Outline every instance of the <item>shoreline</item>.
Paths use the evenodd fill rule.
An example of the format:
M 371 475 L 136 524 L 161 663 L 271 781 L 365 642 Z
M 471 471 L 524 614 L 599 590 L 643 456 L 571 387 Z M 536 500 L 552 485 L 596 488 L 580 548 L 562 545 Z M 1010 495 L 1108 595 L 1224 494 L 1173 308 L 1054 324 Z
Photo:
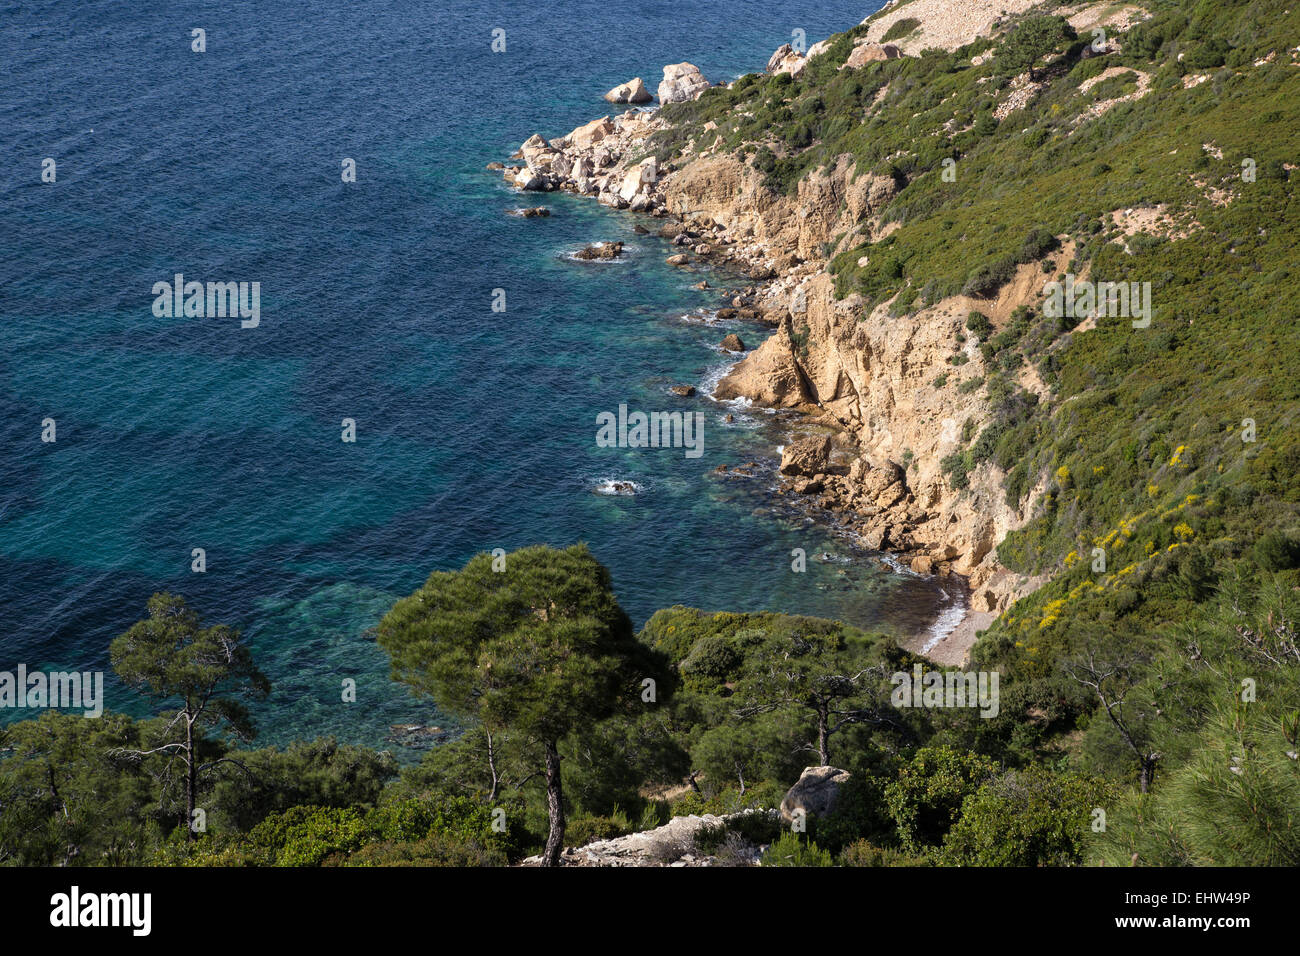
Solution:
M 682 171 L 680 167 L 661 170 L 653 154 L 632 164 L 647 139 L 666 126 L 655 110 L 633 108 L 613 119 L 607 115 L 584 124 L 568 134 L 548 140 L 534 133 L 510 159 L 525 161 L 521 167 L 493 161 L 486 168 L 499 173 L 516 194 L 562 192 L 599 201 L 602 205 L 651 218 L 635 222 L 636 233 L 656 234 L 682 250 L 666 258 L 668 265 L 691 274 L 699 263 L 735 280 L 739 288 L 712 287 L 703 275 L 698 287 L 716 293 L 718 318 L 741 320 L 768 331 L 765 342 L 788 332 L 789 312 L 783 300 L 804 293 L 810 279 L 826 275 L 827 258 L 811 253 L 807 259 L 774 250 L 750 229 L 742 236 L 697 210 L 677 211 L 661 190 L 664 179 Z M 979 610 L 971 580 L 952 568 L 953 547 L 930 548 L 897 536 L 876 535 L 875 543 L 849 531 L 884 563 L 910 564 L 910 571 L 933 581 L 949 598 L 936 609 L 934 620 L 918 632 L 898 632 L 900 645 L 937 663 L 964 666 L 979 631 L 986 629 L 999 614 L 994 609 Z M 747 409 L 763 407 L 793 413 L 798 417 L 783 428 L 790 444 L 811 429 L 830 430 L 840 457 L 847 449 L 866 460 L 855 435 L 825 407 L 813 403 L 784 407 L 741 393 L 718 397 L 717 390 L 740 366 L 762 349 L 762 345 L 744 352 L 719 375 L 707 374 L 696 388 L 716 406 L 738 410 L 732 403 L 744 397 Z M 794 480 L 780 468 L 775 496 L 836 534 L 847 532 L 827 517 L 865 518 L 853 505 L 854 489 L 844 480 L 819 499 L 820 483 Z M 957 605 L 961 616 L 949 627 L 946 620 Z M 908 503 L 912 500 L 904 475 L 900 475 Z M 662 223 L 658 231 L 648 227 L 656 220 Z M 781 444 L 771 450 L 780 457 Z

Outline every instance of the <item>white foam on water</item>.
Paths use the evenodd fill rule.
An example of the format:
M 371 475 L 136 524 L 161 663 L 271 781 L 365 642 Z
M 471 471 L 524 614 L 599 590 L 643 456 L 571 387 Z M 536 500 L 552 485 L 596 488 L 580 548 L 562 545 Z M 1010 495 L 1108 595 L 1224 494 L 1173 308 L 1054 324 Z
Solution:
M 957 628 L 965 618 L 968 610 L 966 603 L 960 594 L 949 594 L 945 591 L 949 603 L 941 609 L 936 620 L 927 631 L 928 637 L 921 649 L 922 654 L 927 653 Z
M 697 387 L 698 392 L 716 402 L 738 408 L 748 407 L 751 403 L 749 399 L 743 398 L 721 401 L 715 398 L 713 394 L 722 380 L 740 359 L 735 360 L 716 364 L 707 368 Z
M 646 486 L 642 483 L 625 478 L 613 477 L 595 479 L 594 485 L 591 490 L 596 494 L 616 496 L 632 496 L 640 494 L 644 491 Z

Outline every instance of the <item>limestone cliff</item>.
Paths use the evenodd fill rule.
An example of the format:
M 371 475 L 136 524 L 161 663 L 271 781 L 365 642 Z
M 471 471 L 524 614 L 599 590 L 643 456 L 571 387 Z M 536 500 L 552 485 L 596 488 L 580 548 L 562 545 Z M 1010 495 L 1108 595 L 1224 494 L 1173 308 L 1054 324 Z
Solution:
M 996 333 L 1017 306 L 1034 303 L 1042 282 L 1038 262 L 1023 264 L 992 300 L 955 296 L 895 317 L 888 300 L 868 309 L 856 295 L 837 300 L 827 264 L 836 253 L 885 238 L 893 228 L 880 214 L 907 181 L 859 172 L 848 153 L 803 174 L 790 195 L 774 191 L 744 153 L 727 153 L 713 123 L 670 129 L 658 114 L 630 111 L 621 117 L 596 120 L 551 141 L 532 136 L 517 154 L 527 165 L 504 170 L 508 181 L 526 190 L 562 189 L 596 197 L 603 203 L 675 221 L 660 232 L 685 250 L 668 261 L 681 266 L 696 258 L 725 262 L 761 283 L 744 304 L 748 314 L 761 317 L 776 330 L 719 384 L 714 398 L 805 411 L 810 425 L 833 429 L 836 451 L 822 472 L 793 475 L 787 489 L 837 513 L 874 549 L 900 552 L 917 572 L 963 575 L 972 590 L 971 609 L 980 627 L 1037 584 L 1003 570 L 994 550 L 1004 536 L 1029 518 L 1042 485 L 1017 502 L 1007 503 L 1002 473 L 987 463 L 969 473 L 967 487 L 955 489 L 941 469 L 942 458 L 964 447 L 993 420 L 983 389 L 961 385 L 986 375 L 977 336 L 964 327 L 972 309 L 988 315 Z M 686 145 L 665 161 L 655 155 L 655 137 L 666 131 Z M 943 658 L 959 662 L 975 637 L 969 626 Z M 1048 269 L 1063 265 L 1071 253 L 1068 243 Z M 1043 394 L 1031 371 L 1020 385 Z

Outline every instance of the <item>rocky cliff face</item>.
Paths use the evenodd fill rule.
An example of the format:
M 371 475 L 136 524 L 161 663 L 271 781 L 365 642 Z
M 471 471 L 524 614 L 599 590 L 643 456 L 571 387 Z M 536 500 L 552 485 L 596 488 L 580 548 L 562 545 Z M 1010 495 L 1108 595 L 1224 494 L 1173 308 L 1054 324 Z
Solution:
M 1000 472 L 986 464 L 970 474 L 968 488 L 955 490 L 940 471 L 943 457 L 966 446 L 992 419 L 981 389 L 961 390 L 960 383 L 985 375 L 976 337 L 963 328 L 970 310 L 986 312 L 998 327 L 1017 305 L 1031 303 L 1037 288 L 1033 266 L 1004 287 L 995 302 L 957 296 L 900 318 L 891 316 L 888 301 L 868 309 L 857 296 L 837 300 L 826 264 L 836 252 L 889 234 L 879 215 L 901 186 L 888 176 L 860 175 L 847 155 L 802 177 L 793 196 L 775 193 L 745 159 L 724 151 L 711 123 L 688 131 L 690 143 L 679 160 L 661 167 L 650 153 L 651 139 L 665 124 L 654 114 L 630 112 L 615 119 L 601 118 L 551 142 L 535 135 L 520 148 L 526 166 L 505 170 L 507 180 L 524 189 L 562 189 L 594 196 L 607 205 L 678 220 L 662 232 L 688 251 L 669 259 L 676 265 L 698 258 L 723 260 L 763 283 L 748 306 L 777 330 L 719 384 L 715 399 L 746 399 L 756 405 L 802 410 L 811 424 L 835 433 L 835 450 L 820 473 L 802 466 L 789 475 L 788 490 L 820 508 L 836 512 L 875 549 L 900 552 L 916 572 L 963 575 L 972 590 L 971 608 L 981 626 L 1034 586 L 999 566 L 995 549 L 1006 533 L 1028 519 L 1039 489 L 1015 506 L 1006 504 Z M 943 659 L 959 663 L 975 637 L 971 627 Z
M 988 465 L 971 474 L 969 488 L 956 492 L 939 469 L 942 458 L 962 448 L 990 419 L 990 411 L 978 390 L 963 394 L 958 383 L 984 374 L 976 339 L 962 328 L 972 302 L 959 297 L 904 317 L 890 317 L 888 303 L 866 311 L 857 297 L 835 300 L 831 278 L 822 271 L 803 279 L 788 295 L 779 330 L 720 383 L 716 398 L 745 397 L 756 404 L 805 410 L 837 431 L 836 443 L 847 462 L 847 474 L 835 475 L 833 463 L 807 487 L 818 488 L 823 506 L 849 515 L 871 548 L 904 552 L 917 572 L 948 571 L 966 576 L 975 593 L 974 608 L 986 612 L 1003 610 L 1016 590 L 1013 577 L 1001 572 L 994 549 L 1005 534 L 1028 518 L 1029 502 L 1017 508 L 1005 504 L 1000 471 Z M 967 355 L 967 363 L 957 368 L 947 360 L 957 353 Z
M 1029 267 L 1026 282 L 1012 281 L 993 302 L 957 296 L 903 317 L 891 317 L 889 302 L 868 310 L 856 295 L 837 301 L 826 260 L 856 237 L 880 238 L 879 212 L 895 194 L 898 185 L 886 177 L 858 176 L 847 157 L 802 179 L 793 197 L 777 196 L 763 186 L 760 174 L 729 155 L 702 155 L 689 162 L 658 184 L 667 211 L 685 220 L 719 227 L 751 265 L 777 275 L 765 288 L 760 310 L 779 327 L 721 382 L 714 396 L 721 400 L 744 398 L 756 405 L 803 410 L 816 424 L 834 429 L 837 452 L 822 474 L 792 476 L 790 491 L 815 497 L 815 507 L 839 513 L 873 549 L 901 552 L 916 572 L 964 575 L 972 591 L 971 609 L 982 626 L 1034 585 L 1001 568 L 994 549 L 1005 535 L 1029 518 L 1037 493 L 1015 507 L 1005 503 L 1002 472 L 988 464 L 971 473 L 967 489 L 954 490 L 940 469 L 942 458 L 965 447 L 992 419 L 981 389 L 962 392 L 960 383 L 985 375 L 977 338 L 963 328 L 970 310 L 982 310 L 999 326 L 1016 306 L 1032 302 L 1036 289 Z M 974 629 L 968 628 L 946 657 L 959 662 L 974 639 Z M 961 366 L 948 361 L 959 354 L 966 358 Z
M 1021 589 L 1020 581 L 999 567 L 994 549 L 1004 535 L 1027 519 L 1032 499 L 1018 508 L 1005 504 L 1000 471 L 987 465 L 972 474 L 969 489 L 952 489 L 939 468 L 943 457 L 961 449 L 991 418 L 979 389 L 963 394 L 959 383 L 984 375 L 977 339 L 963 328 L 968 313 L 977 308 L 993 314 L 995 321 L 1033 296 L 1033 284 L 1012 283 L 996 303 L 956 296 L 903 318 L 889 316 L 889 302 L 868 310 L 856 295 L 839 301 L 825 267 L 828 257 L 855 237 L 877 237 L 883 232 L 878 213 L 896 193 L 897 184 L 887 177 L 859 176 L 847 157 L 802 179 L 795 196 L 778 196 L 763 186 L 760 174 L 730 155 L 703 153 L 657 184 L 666 211 L 686 221 L 721 229 L 751 266 L 777 274 L 764 291 L 761 309 L 779 328 L 721 382 L 714 396 L 721 400 L 744 398 L 757 405 L 804 410 L 812 420 L 836 430 L 839 466 L 829 463 L 825 474 L 800 476 L 790 483 L 792 492 L 818 495 L 817 505 L 847 517 L 873 549 L 902 551 L 917 572 L 952 572 L 969 578 L 976 612 L 1000 612 Z M 958 352 L 967 359 L 960 367 L 948 362 Z

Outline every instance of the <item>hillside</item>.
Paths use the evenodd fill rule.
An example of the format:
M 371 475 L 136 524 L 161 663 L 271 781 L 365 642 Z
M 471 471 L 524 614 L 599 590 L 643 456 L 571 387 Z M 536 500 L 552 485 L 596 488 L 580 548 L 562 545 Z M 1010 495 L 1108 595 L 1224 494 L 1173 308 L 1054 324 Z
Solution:
M 758 282 L 752 309 L 776 330 L 721 383 L 714 397 L 805 411 L 812 435 L 833 429 L 835 450 L 818 468 L 790 468 L 789 493 L 847 520 L 871 546 L 899 552 L 919 571 L 963 575 L 973 595 L 967 622 L 937 647 L 913 646 L 937 660 L 1000 670 L 1031 698 L 1021 715 L 1057 713 L 1069 687 L 1089 689 L 1085 712 L 1065 720 L 1057 746 L 1130 752 L 1135 776 L 1200 754 L 1197 735 L 1224 732 L 1214 716 L 1234 707 L 1235 675 L 1269 669 L 1269 702 L 1256 708 L 1282 747 L 1295 743 L 1295 569 L 1300 548 L 1300 440 L 1296 428 L 1300 347 L 1291 301 L 1295 280 L 1293 175 L 1300 141 L 1300 12 L 1283 3 L 941 4 L 909 0 L 807 50 L 778 49 L 768 68 L 659 109 L 600 121 L 600 140 L 586 143 L 581 131 L 522 151 L 541 188 L 568 188 L 671 221 L 661 232 L 684 244 L 683 258 L 725 262 Z M 1130 716 L 1106 720 L 1106 702 L 1122 682 Z M 1085 660 L 1107 662 L 1100 691 L 1083 674 Z M 561 159 L 548 177 L 547 152 Z
M 532 135 L 498 172 L 528 198 L 563 189 L 626 211 L 673 246 L 670 265 L 734 285 L 717 311 L 765 336 L 707 396 L 676 395 L 789 413 L 780 473 L 787 500 L 922 574 L 961 584 L 970 601 L 965 621 L 941 638 L 902 640 L 845 622 L 785 614 L 662 608 L 636 633 L 605 568 L 585 544 L 480 553 L 393 603 L 372 634 L 398 681 L 466 729 L 404 768 L 387 752 L 322 740 L 251 750 L 247 701 L 269 687 L 239 635 L 163 593 L 110 650 L 120 680 L 168 709 L 149 719 L 53 713 L 0 728 L 0 863 L 24 865 L 487 866 L 1293 866 L 1300 863 L 1300 339 L 1295 169 L 1300 157 L 1300 10 L 1281 1 L 1144 0 L 1120 3 L 902 0 L 804 51 L 784 46 L 735 82 L 713 85 L 689 62 L 665 66 L 659 107 L 597 118 L 562 136 Z M 644 102 L 650 86 L 638 78 L 609 93 Z M 615 241 L 585 250 L 598 259 L 623 253 Z M 550 213 L 534 206 L 519 213 L 539 228 Z

